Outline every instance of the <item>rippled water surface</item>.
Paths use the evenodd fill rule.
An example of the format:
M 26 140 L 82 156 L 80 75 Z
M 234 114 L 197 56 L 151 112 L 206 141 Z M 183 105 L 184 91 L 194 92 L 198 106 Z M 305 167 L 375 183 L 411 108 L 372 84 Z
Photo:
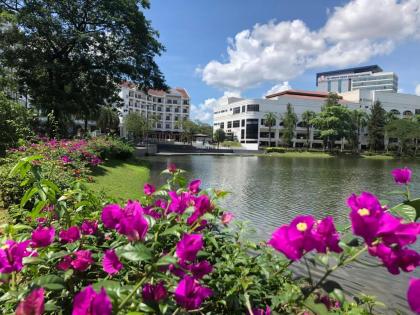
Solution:
M 396 189 L 389 172 L 396 167 L 408 166 L 414 170 L 412 190 L 418 197 L 420 193 L 420 164 L 407 162 L 338 158 L 325 159 L 309 158 L 287 158 L 220 156 L 178 156 L 164 157 L 160 156 L 147 158 L 152 167 L 152 182 L 159 182 L 159 173 L 169 163 L 174 163 L 180 168 L 187 170 L 189 178 L 201 178 L 205 187 L 215 187 L 233 192 L 222 203 L 223 207 L 233 212 L 238 219 L 248 220 L 256 232 L 255 238 L 259 240 L 267 240 L 275 228 L 288 222 L 298 214 L 311 214 L 319 218 L 329 215 L 333 216 L 336 222 L 343 223 L 347 222 L 348 210 L 344 202 L 351 192 L 372 191 L 382 199 L 393 200 L 385 193 Z M 359 265 L 343 269 L 335 275 L 348 291 L 375 295 L 388 305 L 400 309 L 407 310 L 405 296 L 409 275 L 390 276 L 385 269 L 364 267 Z M 420 272 L 416 272 L 414 276 L 420 276 Z

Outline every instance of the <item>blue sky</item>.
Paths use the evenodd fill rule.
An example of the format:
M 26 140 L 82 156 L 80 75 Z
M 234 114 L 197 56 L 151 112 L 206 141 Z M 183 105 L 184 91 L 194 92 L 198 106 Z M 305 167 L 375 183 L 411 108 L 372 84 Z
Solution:
M 170 86 L 179 86 L 187 89 L 192 99 L 192 117 L 211 121 L 211 109 L 215 101 L 226 93 L 248 97 L 261 97 L 274 86 L 274 91 L 289 86 L 296 89 L 315 90 L 315 72 L 359 65 L 377 64 L 387 71 L 395 71 L 399 76 L 399 87 L 406 93 L 420 92 L 420 0 L 357 0 L 343 1 L 321 0 L 314 1 L 304 0 L 266 0 L 262 1 L 242 0 L 151 0 L 151 9 L 145 12 L 152 24 L 160 33 L 160 40 L 168 50 L 157 61 Z

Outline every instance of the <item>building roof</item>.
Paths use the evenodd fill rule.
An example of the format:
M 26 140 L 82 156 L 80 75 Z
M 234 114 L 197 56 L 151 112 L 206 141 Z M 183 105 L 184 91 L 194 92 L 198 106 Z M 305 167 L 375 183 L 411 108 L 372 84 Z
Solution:
M 172 88 L 167 92 L 163 90 L 152 89 L 148 89 L 147 94 L 149 95 L 163 97 L 166 95 L 171 95 L 180 96 L 183 98 L 190 98 L 188 92 L 183 88 L 178 87 L 174 89 Z M 124 87 L 132 89 L 136 89 L 137 87 L 134 83 L 127 81 L 125 81 L 120 84 L 121 87 Z
M 357 67 L 342 69 L 324 72 L 317 73 L 316 76 L 316 84 L 318 87 L 318 78 L 322 76 L 340 75 L 343 74 L 352 74 L 356 73 L 369 72 L 369 71 L 374 73 L 383 71 L 382 68 L 377 65 L 371 65 L 367 66 Z
M 327 98 L 329 94 L 328 92 L 313 91 L 297 90 L 287 90 L 285 91 L 284 91 L 272 94 L 266 96 L 266 99 L 272 98 L 280 96 L 298 97 L 300 98 L 304 97 L 305 98 L 318 98 L 316 99 L 323 98 Z M 340 98 L 342 98 L 341 95 Z

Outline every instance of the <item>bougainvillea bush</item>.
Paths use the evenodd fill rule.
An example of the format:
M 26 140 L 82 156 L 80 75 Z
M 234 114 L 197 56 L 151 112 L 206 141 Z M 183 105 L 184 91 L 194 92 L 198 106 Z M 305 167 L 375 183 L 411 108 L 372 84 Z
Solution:
M 377 304 L 370 297 L 362 296 L 355 300 L 343 293 L 339 285 L 331 286 L 332 281 L 328 278 L 336 269 L 358 261 L 361 254 L 369 254 L 377 258 L 391 274 L 413 271 L 419 264 L 419 254 L 409 247 L 416 242 L 420 226 L 415 222 L 419 213 L 419 199 L 411 199 L 408 188 L 411 174 L 408 169 L 395 170 L 393 175 L 398 184 L 408 189 L 398 191 L 404 198 L 404 202 L 392 208 L 379 202 L 375 195 L 365 192 L 348 198 L 350 225 L 338 232 L 331 217 L 298 216 L 289 224 L 280 226 L 267 242 L 253 243 L 244 237 L 245 226 L 234 219 L 232 213 L 221 210 L 217 201 L 227 193 L 213 189 L 202 189 L 200 180 L 186 181 L 181 170 L 172 165 L 161 174 L 167 177 L 167 184 L 157 189 L 152 184 L 145 184 L 142 200 L 129 200 L 123 204 L 116 204 L 99 198 L 88 191 L 81 182 L 62 190 L 40 175 L 41 186 L 34 185 L 35 190 L 23 200 L 22 204 L 31 203 L 31 207 L 22 215 L 30 218 L 30 224 L 7 224 L 3 226 L 0 253 L 0 310 L 2 314 L 87 314 L 91 315 L 124 314 L 256 314 L 375 314 Z M 307 262 L 308 271 L 315 265 L 326 269 L 323 277 L 314 279 L 309 271 L 308 276 L 296 278 L 290 270 L 292 263 Z M 420 313 L 419 299 L 420 279 L 413 278 L 408 285 L 408 303 L 413 311 Z M 26 172 L 39 172 L 38 157 L 21 161 L 11 172 L 25 178 Z
M 110 137 L 97 137 L 92 139 L 60 140 L 44 138 L 38 138 L 33 142 L 23 143 L 20 147 L 8 150 L 6 158 L 0 160 L 0 200 L 5 208 L 9 207 L 14 204 L 19 204 L 24 193 L 31 184 L 32 179 L 28 176 L 27 181 L 20 185 L 16 185 L 17 178 L 8 176 L 13 167 L 20 159 L 25 158 L 30 159 L 34 156 L 42 156 L 42 159 L 32 159 L 31 163 L 35 163 L 39 166 L 44 178 L 48 179 L 60 188 L 69 188 L 75 179 L 82 178 L 87 179 L 90 173 L 91 168 L 99 164 L 104 160 L 109 158 L 113 159 L 125 159 L 129 157 L 133 154 L 134 149 L 127 144 L 116 138 Z M 32 175 L 31 172 L 26 175 Z

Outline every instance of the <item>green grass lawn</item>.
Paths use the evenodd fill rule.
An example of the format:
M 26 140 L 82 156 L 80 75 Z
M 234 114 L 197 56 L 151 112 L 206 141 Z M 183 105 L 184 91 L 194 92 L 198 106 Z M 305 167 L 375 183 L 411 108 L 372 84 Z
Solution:
M 392 156 L 386 155 L 377 154 L 379 155 L 361 155 L 362 157 L 366 159 L 379 160 L 391 160 L 396 159 Z
M 149 179 L 150 170 L 145 162 L 135 159 L 131 159 L 126 161 L 114 160 L 107 161 L 94 169 L 92 175 L 94 179 L 94 182 L 88 184 L 92 189 L 98 192 L 103 191 L 107 196 L 117 198 L 130 199 L 128 198 L 134 199 L 140 197 L 143 193 L 143 186 Z

